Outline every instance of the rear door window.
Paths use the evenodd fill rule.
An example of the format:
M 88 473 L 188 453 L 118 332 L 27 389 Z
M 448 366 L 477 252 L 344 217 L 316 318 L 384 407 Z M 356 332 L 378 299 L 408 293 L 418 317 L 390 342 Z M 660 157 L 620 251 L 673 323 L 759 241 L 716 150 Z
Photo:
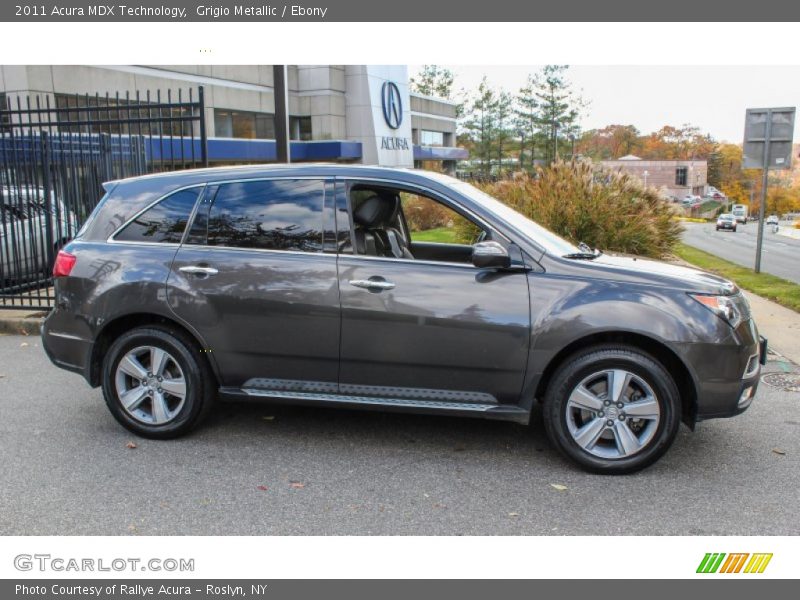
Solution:
M 165 198 L 136 217 L 114 237 L 115 241 L 161 243 L 180 243 L 194 206 L 203 187 L 195 187 L 178 191 Z
M 291 251 L 318 252 L 322 251 L 323 225 L 324 181 L 320 180 L 281 180 L 276 179 L 221 184 L 213 200 L 207 207 L 207 214 L 198 214 L 190 238 L 191 242 L 198 243 L 203 229 L 207 230 L 206 243 L 211 246 Z

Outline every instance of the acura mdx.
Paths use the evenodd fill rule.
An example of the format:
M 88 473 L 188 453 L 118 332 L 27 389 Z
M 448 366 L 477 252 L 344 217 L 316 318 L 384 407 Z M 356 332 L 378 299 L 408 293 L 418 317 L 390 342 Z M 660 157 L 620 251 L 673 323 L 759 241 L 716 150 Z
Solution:
M 151 175 L 107 183 L 106 193 L 75 238 L 59 252 L 54 268 L 56 305 L 42 326 L 44 348 L 55 365 L 81 374 L 91 386 L 101 386 L 109 410 L 123 426 L 141 436 L 164 439 L 185 434 L 202 420 L 216 399 L 241 399 L 477 417 L 527 423 L 536 403 L 540 403 L 547 435 L 558 450 L 588 471 L 627 473 L 654 463 L 671 445 L 682 422 L 692 429 L 699 420 L 738 415 L 752 403 L 766 351 L 743 295 L 731 282 L 711 274 L 672 264 L 606 253 L 567 241 L 465 182 L 430 172 L 360 166 L 308 164 L 214 168 Z

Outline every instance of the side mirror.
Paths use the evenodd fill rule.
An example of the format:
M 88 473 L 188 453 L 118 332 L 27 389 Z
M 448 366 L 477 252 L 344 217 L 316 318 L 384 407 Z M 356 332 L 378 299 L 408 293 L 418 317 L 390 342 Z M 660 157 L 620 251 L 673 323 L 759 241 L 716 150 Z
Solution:
M 510 257 L 506 249 L 500 243 L 493 241 L 486 241 L 473 244 L 472 259 L 473 265 L 479 268 L 509 268 L 511 263 Z

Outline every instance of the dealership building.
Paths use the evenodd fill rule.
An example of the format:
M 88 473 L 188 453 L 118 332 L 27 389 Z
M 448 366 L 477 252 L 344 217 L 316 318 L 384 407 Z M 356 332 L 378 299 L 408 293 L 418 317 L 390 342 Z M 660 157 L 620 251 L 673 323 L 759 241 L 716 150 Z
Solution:
M 467 159 L 467 151 L 456 146 L 456 105 L 450 101 L 416 94 L 410 91 L 407 67 L 398 65 L 289 65 L 287 71 L 290 153 L 293 162 L 314 161 L 331 161 L 389 166 L 438 168 L 452 173 L 457 160 Z M 75 94 L 99 95 L 97 101 L 101 107 L 107 92 L 112 98 L 149 92 L 172 90 L 173 98 L 180 89 L 185 99 L 189 89 L 203 87 L 209 163 L 213 165 L 269 162 L 277 160 L 273 65 L 243 66 L 77 66 L 38 66 L 0 66 L 0 102 L 16 104 L 19 97 L 24 105 L 26 96 L 39 96 L 43 103 L 46 97 L 55 109 L 75 103 Z

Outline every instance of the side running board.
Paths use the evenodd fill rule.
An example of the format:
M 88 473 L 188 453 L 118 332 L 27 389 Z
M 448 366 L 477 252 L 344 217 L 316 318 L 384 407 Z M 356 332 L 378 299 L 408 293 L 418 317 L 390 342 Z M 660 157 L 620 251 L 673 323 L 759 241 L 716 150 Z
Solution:
M 220 391 L 221 400 L 230 401 L 277 401 L 293 405 L 338 406 L 343 408 L 366 409 L 420 413 L 457 415 L 510 421 L 527 424 L 531 413 L 517 406 L 501 405 L 494 403 L 477 403 L 414 399 L 406 398 L 388 398 L 373 396 L 345 395 L 332 393 L 306 392 L 257 388 L 230 388 L 222 387 Z

